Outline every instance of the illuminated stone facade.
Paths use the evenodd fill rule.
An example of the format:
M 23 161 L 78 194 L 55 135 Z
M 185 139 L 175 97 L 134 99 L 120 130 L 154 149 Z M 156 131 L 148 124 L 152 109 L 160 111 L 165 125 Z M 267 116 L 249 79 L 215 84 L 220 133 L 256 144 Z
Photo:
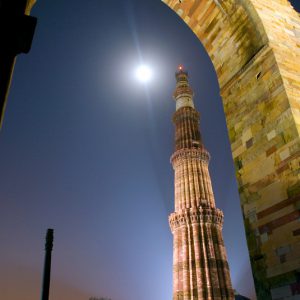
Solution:
M 300 293 L 300 137 L 300 17 L 287 0 L 164 0 L 164 2 L 176 12 L 192 30 L 202 43 L 211 59 L 218 78 L 235 167 L 243 213 L 250 258 L 258 300 L 281 299 L 300 299 Z
M 193 93 L 189 85 L 187 73 L 180 68 L 176 75 L 177 83 L 174 98 L 176 102 L 176 111 L 173 117 L 176 131 L 175 136 L 175 151 L 171 158 L 172 163 L 175 173 L 175 212 L 170 215 L 169 219 L 171 230 L 173 234 L 173 300 L 217 300 L 234 299 L 226 253 L 222 236 L 223 216 L 222 211 L 216 208 L 208 167 L 210 157 L 201 140 L 199 129 L 199 113 L 194 109 L 193 98 Z

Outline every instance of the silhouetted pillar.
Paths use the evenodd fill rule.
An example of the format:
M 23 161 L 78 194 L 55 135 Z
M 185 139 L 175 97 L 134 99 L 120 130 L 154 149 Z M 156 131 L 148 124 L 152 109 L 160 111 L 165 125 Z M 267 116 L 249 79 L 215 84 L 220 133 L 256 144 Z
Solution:
M 42 292 L 41 296 L 41 300 L 48 300 L 49 298 L 50 279 L 51 267 L 51 254 L 53 246 L 53 229 L 48 229 L 46 235 L 45 252 L 44 271 L 43 278 Z

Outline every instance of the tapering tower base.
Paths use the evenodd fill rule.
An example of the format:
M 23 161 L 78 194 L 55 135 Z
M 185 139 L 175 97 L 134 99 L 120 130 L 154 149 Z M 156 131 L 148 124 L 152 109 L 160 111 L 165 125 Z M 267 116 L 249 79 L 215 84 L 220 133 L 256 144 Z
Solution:
M 191 209 L 171 214 L 169 220 L 174 239 L 173 246 L 173 299 L 176 300 L 217 300 L 234 299 L 234 293 L 231 284 L 228 264 L 222 236 L 223 214 L 220 209 L 204 208 L 200 207 L 199 209 Z

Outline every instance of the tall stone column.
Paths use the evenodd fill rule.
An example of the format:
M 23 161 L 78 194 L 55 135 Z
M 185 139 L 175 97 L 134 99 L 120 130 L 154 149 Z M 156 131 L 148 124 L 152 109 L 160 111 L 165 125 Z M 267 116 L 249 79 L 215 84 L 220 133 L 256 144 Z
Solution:
M 174 97 L 176 104 L 176 111 L 173 117 L 173 121 L 175 125 L 175 151 L 171 158 L 172 163 L 175 173 L 175 212 L 170 215 L 169 222 L 174 237 L 173 250 L 173 300 L 217 300 L 234 299 L 226 253 L 222 236 L 223 212 L 216 207 L 208 167 L 210 156 L 202 142 L 199 127 L 199 113 L 195 110 L 193 100 L 193 92 L 189 85 L 188 74 L 180 66 L 176 76 L 177 82 Z

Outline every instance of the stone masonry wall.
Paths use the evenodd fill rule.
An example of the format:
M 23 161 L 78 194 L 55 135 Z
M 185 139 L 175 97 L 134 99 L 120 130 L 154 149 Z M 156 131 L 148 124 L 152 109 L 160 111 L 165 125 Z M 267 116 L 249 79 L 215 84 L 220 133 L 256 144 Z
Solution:
M 300 141 L 299 137 L 300 129 L 300 18 L 298 13 L 294 11 L 289 2 L 285 0 L 165 0 L 164 2 L 174 10 L 190 27 L 205 47 L 212 61 L 218 77 L 235 167 L 244 219 L 250 258 L 258 299 L 296 299 L 300 294 L 300 182 L 299 167 Z

